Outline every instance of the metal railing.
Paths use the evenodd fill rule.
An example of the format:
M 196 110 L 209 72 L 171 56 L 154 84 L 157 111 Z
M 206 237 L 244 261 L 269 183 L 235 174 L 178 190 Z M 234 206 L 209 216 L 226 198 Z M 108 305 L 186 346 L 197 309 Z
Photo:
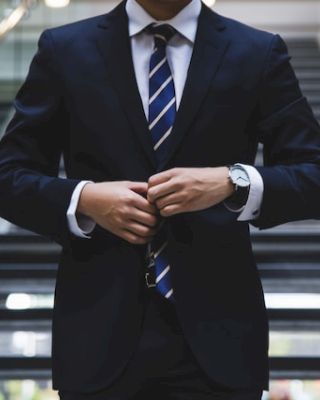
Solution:
M 10 9 L 6 10 L 6 14 L 3 19 L 0 19 L 0 40 L 17 25 L 28 12 L 33 4 L 34 4 L 34 0 L 21 0 L 17 2 L 12 2 L 12 6 Z

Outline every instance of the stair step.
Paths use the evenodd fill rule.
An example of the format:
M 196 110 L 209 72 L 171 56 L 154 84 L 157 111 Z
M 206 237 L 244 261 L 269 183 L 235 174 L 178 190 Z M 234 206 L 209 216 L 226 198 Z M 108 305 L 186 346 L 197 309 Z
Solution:
M 302 90 L 305 94 L 312 93 L 317 93 L 320 98 L 320 78 L 319 81 L 313 82 L 307 82 L 301 81 L 300 86 Z
M 303 49 L 305 48 L 291 48 L 289 45 L 288 48 L 288 54 L 294 59 L 302 59 L 306 57 L 308 58 L 312 58 L 314 57 L 316 58 L 320 56 L 319 53 L 319 49 L 317 48 Z
M 292 262 L 288 263 L 272 262 L 274 263 L 266 262 L 262 262 L 258 264 L 258 268 L 260 276 L 265 279 L 272 279 L 276 278 L 283 279 L 316 279 L 320 278 L 320 262 Z
M 0 295 L 7 295 L 11 293 L 29 293 L 35 295 L 43 295 L 52 294 L 54 291 L 55 283 L 55 279 L 32 279 L 28 278 L 20 279 L 13 279 L 9 278 L 7 279 L 2 279 L 0 289 Z
M 320 79 L 320 71 L 314 70 L 299 71 L 295 70 L 297 78 L 298 78 L 300 82 L 318 82 Z
M 0 280 L 9 279 L 49 279 L 47 278 L 55 279 L 57 270 L 57 263 L 30 263 L 22 262 L 20 263 L 0 264 Z
M 311 107 L 314 108 L 318 106 L 320 106 L 320 94 L 316 93 L 307 93 L 309 94 L 305 94 L 305 95 L 307 99 L 310 104 Z
M 317 357 L 271 357 L 270 362 L 270 366 L 272 370 L 282 370 L 293 371 L 297 370 L 300 371 L 304 371 L 311 370 L 315 372 L 320 373 L 320 359 Z
M 313 109 L 314 114 L 320 114 L 320 106 L 314 106 Z
M 52 308 L 41 308 L 37 309 L 10 310 L 6 309 L 0 310 L 0 325 L 3 330 L 4 324 L 7 330 L 22 329 L 34 330 L 36 328 L 43 330 L 43 329 L 50 330 L 52 314 Z M 268 308 L 267 311 L 270 321 L 272 325 L 279 328 L 279 323 L 294 321 L 296 322 L 295 326 L 290 329 L 301 329 L 301 325 L 311 330 L 312 326 L 308 326 L 311 322 L 315 323 L 318 331 L 320 318 L 320 309 L 315 308 L 311 309 L 301 308 Z
M 312 48 L 317 49 L 319 48 L 319 45 L 316 39 L 307 40 L 293 39 L 286 39 L 285 41 L 288 47 L 292 48 L 293 49 L 308 49 Z
M 43 309 L 34 309 L 16 310 L 0 309 L 0 321 L 7 321 L 5 322 L 14 321 L 33 321 L 34 324 L 36 320 L 37 321 L 42 321 L 50 330 L 50 321 L 52 318 L 52 309 L 47 308 Z M 31 329 L 35 329 L 32 326 Z
M 320 262 L 296 262 L 294 261 L 289 263 L 283 262 L 282 263 L 278 262 L 271 263 L 267 262 L 262 262 L 258 264 L 260 276 L 267 279 L 269 278 L 290 279 L 306 278 L 307 279 L 320 278 Z M 29 279 L 37 280 L 41 283 L 43 279 L 55 279 L 57 270 L 57 263 L 49 263 L 47 264 L 39 262 L 41 263 L 32 263 L 0 264 L 0 278 L 2 282 L 6 279 Z
M 2 235 L 0 238 L 0 263 L 23 263 L 34 262 L 32 261 L 47 263 L 57 263 L 59 255 L 61 251 L 61 247 L 47 238 L 30 233 L 23 235 Z
M 298 66 L 302 65 L 303 66 L 307 66 L 311 65 L 312 66 L 315 64 L 319 64 L 320 62 L 320 51 L 318 51 L 315 56 L 293 57 L 295 56 L 293 56 L 291 61 L 293 65 L 298 65 Z
M 318 78 L 319 75 L 319 71 L 320 73 L 319 67 L 320 69 L 320 63 L 317 65 L 315 64 L 308 66 L 301 64 L 303 65 L 294 65 L 292 62 L 291 64 L 297 76 L 302 73 L 315 73 Z

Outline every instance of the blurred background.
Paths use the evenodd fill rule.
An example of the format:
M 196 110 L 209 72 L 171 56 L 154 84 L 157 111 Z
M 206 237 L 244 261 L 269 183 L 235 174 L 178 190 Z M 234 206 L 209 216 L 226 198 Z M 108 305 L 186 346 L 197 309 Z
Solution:
M 252 229 L 254 249 L 264 289 L 270 320 L 270 349 L 271 383 L 270 392 L 264 394 L 264 400 L 320 400 L 320 221 L 303 221 L 284 225 L 262 232 Z M 57 394 L 51 390 L 50 372 L 51 318 L 57 261 L 60 249 L 58 245 L 0 219 L 0 400 L 58 400 Z M 107 0 L 0 0 L 0 137 L 12 115 L 12 102 L 27 73 L 30 62 L 36 50 L 39 35 L 44 29 L 107 12 L 116 5 L 119 1 Z M 302 90 L 309 101 L 318 120 L 320 115 L 320 0 L 206 0 L 207 4 L 219 13 L 272 32 L 281 34 L 286 41 Z M 262 164 L 260 148 L 256 163 Z M 65 176 L 62 162 L 60 175 Z

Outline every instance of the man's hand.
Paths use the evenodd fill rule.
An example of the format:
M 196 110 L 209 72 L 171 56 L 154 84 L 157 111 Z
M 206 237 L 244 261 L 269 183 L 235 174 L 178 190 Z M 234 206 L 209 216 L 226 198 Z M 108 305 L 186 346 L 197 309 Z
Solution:
M 213 168 L 209 167 L 207 168 L 174 168 L 157 174 L 150 177 L 148 184 L 148 191 L 147 198 L 150 203 L 154 203 L 159 210 L 161 215 L 165 217 L 180 213 L 200 210 L 208 208 L 217 204 L 229 197 L 234 191 L 234 186 L 228 177 L 228 167 L 219 167 Z
M 151 241 L 157 231 L 159 219 L 159 213 L 155 206 L 151 204 L 146 198 L 148 184 L 144 182 L 116 181 L 112 182 L 90 183 L 85 185 L 81 193 L 78 205 L 77 211 L 92 218 L 98 224 L 107 230 L 133 244 L 144 244 Z

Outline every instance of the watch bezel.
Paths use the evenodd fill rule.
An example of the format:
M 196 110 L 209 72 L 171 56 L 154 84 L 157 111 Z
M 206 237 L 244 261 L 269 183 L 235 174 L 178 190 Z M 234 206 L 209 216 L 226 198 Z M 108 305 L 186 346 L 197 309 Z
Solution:
M 229 177 L 231 181 L 235 186 L 235 189 L 238 190 L 238 188 L 248 188 L 250 185 L 250 179 L 248 174 L 246 170 L 241 165 L 235 164 L 230 166 L 229 167 Z M 247 179 L 246 184 L 239 184 L 236 179 L 234 175 L 234 171 L 236 170 L 240 170 L 245 173 Z

